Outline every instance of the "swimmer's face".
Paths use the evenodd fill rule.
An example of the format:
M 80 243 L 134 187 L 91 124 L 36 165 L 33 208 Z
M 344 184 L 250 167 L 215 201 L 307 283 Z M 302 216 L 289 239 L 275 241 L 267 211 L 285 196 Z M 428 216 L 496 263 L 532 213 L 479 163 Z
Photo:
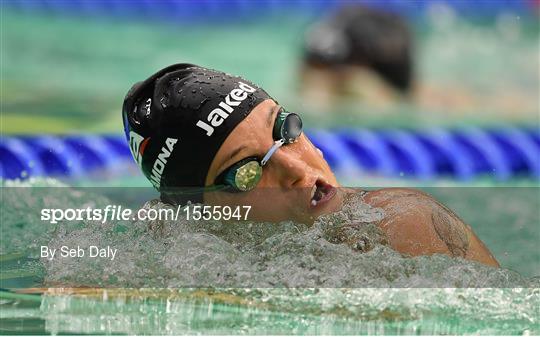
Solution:
M 322 154 L 309 140 L 303 133 L 296 142 L 282 146 L 276 151 L 262 170 L 262 177 L 253 191 L 236 193 L 224 192 L 205 193 L 205 202 L 210 204 L 233 205 L 252 205 L 249 220 L 266 221 L 276 221 L 291 220 L 307 223 L 312 222 L 316 216 L 337 210 L 341 204 L 340 196 L 334 188 L 339 186 L 334 175 Z M 230 134 L 220 148 L 211 164 L 206 180 L 206 186 L 214 185 L 216 178 L 224 171 L 236 163 L 248 157 L 255 157 L 262 158 L 274 144 L 272 132 L 276 117 L 281 107 L 269 98 L 256 106 L 252 111 Z

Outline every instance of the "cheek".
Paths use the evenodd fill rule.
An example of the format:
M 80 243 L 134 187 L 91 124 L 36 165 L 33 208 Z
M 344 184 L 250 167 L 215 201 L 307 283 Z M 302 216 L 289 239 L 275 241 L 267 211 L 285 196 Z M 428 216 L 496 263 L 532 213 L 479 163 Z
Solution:
M 285 192 L 275 188 L 263 188 L 259 187 L 251 192 L 243 193 L 232 193 L 218 192 L 205 194 L 205 203 L 211 205 L 228 206 L 232 208 L 240 207 L 251 206 L 249 213 L 248 220 L 262 222 L 276 222 L 288 220 L 295 220 L 300 221 L 295 207 L 295 203 L 298 199 L 291 196 Z
M 300 157 L 309 165 L 313 167 L 327 169 L 328 165 L 321 150 L 315 147 L 308 138 L 303 135 L 299 141 L 299 145 L 298 149 Z
M 261 179 L 258 184 L 256 188 L 274 188 L 279 185 L 277 183 L 279 180 L 279 176 L 276 171 L 268 166 L 263 168 L 263 173 Z
M 339 185 L 335 176 L 329 165 L 324 157 L 324 155 L 321 150 L 314 146 L 308 138 L 303 135 L 302 143 L 304 151 L 301 155 L 302 160 L 306 162 L 306 165 L 317 171 L 323 175 L 329 183 L 335 186 Z

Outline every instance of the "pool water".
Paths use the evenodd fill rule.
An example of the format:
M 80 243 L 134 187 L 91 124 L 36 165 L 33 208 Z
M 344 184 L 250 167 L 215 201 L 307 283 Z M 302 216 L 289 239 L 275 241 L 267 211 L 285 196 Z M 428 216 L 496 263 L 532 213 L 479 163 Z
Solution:
M 416 46 L 418 81 L 436 92 L 445 92 L 455 99 L 416 105 L 407 103 L 383 108 L 351 97 L 343 97 L 326 107 L 312 106 L 299 92 L 299 73 L 304 31 L 316 18 L 297 12 L 255 18 L 251 21 L 225 24 L 164 23 L 142 20 L 117 20 L 28 13 L 14 11 L 4 8 L 2 35 L 4 46 L 0 52 L 7 66 L 3 70 L 3 131 L 13 133 L 50 133 L 81 132 L 118 133 L 122 128 L 120 113 L 122 99 L 131 85 L 166 65 L 181 62 L 190 62 L 244 76 L 263 87 L 287 109 L 302 114 L 308 127 L 351 126 L 407 126 L 414 127 L 432 125 L 482 125 L 494 123 L 539 123 L 538 93 L 540 89 L 538 75 L 538 20 L 528 20 L 505 13 L 499 17 L 472 22 L 457 16 L 443 22 L 435 17 L 418 22 L 414 27 L 418 38 Z
M 412 335 L 421 334 L 538 335 L 538 289 L 493 289 L 315 289 L 294 290 L 274 289 L 258 289 L 247 291 L 214 291 L 143 290 L 124 289 L 120 290 L 90 291 L 83 295 L 68 295 L 60 291 L 34 298 L 12 300 L 2 297 L 2 325 L 4 333 L 28 333 L 147 334 L 171 335 L 184 334 L 301 334 L 309 335 L 332 334 Z M 268 304 L 269 300 L 279 303 Z
M 509 188 L 441 188 L 428 190 L 470 224 L 501 262 L 502 270 L 444 256 L 408 258 L 377 242 L 377 231 L 369 224 L 385 215 L 363 203 L 360 197 L 351 198 L 341 212 L 321 218 L 311 227 L 289 222 L 278 224 L 225 224 L 218 222 L 192 224 L 188 221 L 153 223 L 137 221 L 122 224 L 86 222 L 64 223 L 53 226 L 38 220 L 41 207 L 76 207 L 82 201 L 91 201 L 95 207 L 111 202 L 95 190 L 77 190 L 52 179 L 4 183 L 2 206 L 2 287 L 14 290 L 1 292 L 1 325 L 4 333 L 28 333 L 229 334 L 360 334 L 536 334 L 540 332 L 538 309 L 540 304 L 540 260 L 536 246 L 538 239 L 538 189 L 533 187 Z M 85 246 L 90 243 L 116 245 L 123 253 L 117 260 L 100 263 L 88 260 L 68 261 L 47 261 L 36 256 L 40 244 Z M 333 243 L 331 229 L 347 219 L 362 222 L 361 232 L 372 242 L 372 250 L 354 251 L 346 245 Z M 156 201 L 149 201 L 144 208 L 165 207 Z M 69 285 L 84 285 L 92 287 L 71 289 Z M 211 285 L 207 288 L 193 288 L 189 285 Z

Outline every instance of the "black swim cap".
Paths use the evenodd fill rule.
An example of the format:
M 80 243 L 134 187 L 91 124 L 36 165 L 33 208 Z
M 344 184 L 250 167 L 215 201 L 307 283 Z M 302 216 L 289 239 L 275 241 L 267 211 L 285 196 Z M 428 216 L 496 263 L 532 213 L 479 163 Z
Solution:
M 307 31 L 304 48 L 304 61 L 309 64 L 332 66 L 347 65 L 356 65 L 371 68 L 396 89 L 406 92 L 410 89 L 414 74 L 413 53 L 413 37 L 405 20 L 395 14 L 378 9 L 355 4 L 343 7 L 335 13 L 317 23 Z
M 270 97 L 266 92 L 247 80 L 224 73 L 190 64 L 174 64 L 159 71 L 146 80 L 135 84 L 126 95 L 123 106 L 123 115 L 124 129 L 133 156 L 146 176 L 158 190 L 163 191 L 170 188 L 204 186 L 208 170 L 215 155 L 226 138 L 232 131 L 251 111 L 257 104 Z

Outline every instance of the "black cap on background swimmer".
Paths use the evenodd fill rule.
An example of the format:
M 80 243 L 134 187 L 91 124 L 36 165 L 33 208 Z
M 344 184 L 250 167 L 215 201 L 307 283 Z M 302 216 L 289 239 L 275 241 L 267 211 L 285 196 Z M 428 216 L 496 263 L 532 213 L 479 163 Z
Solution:
M 371 68 L 395 88 L 404 92 L 410 88 L 413 75 L 413 41 L 408 27 L 405 21 L 398 15 L 381 10 L 357 5 L 346 5 L 329 17 L 315 24 L 306 34 L 304 50 L 304 58 L 307 64 L 334 66 L 339 65 L 356 65 Z
M 126 95 L 123 106 L 123 119 L 125 132 L 133 156 L 146 176 L 159 191 L 181 187 L 204 187 L 208 170 L 215 155 L 226 138 L 231 132 L 251 111 L 257 104 L 270 97 L 266 92 L 247 80 L 224 73 L 190 64 L 175 64 L 161 70 L 142 82 L 136 83 Z

